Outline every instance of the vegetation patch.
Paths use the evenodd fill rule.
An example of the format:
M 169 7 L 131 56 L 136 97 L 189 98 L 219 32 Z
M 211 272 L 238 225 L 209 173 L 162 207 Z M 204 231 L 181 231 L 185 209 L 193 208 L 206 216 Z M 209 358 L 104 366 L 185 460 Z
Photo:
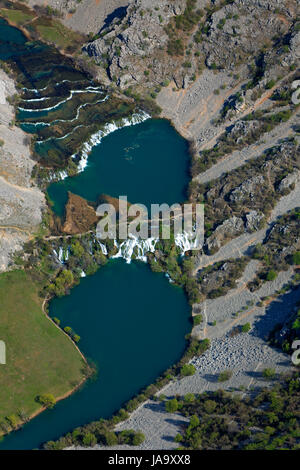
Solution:
M 188 425 L 182 425 L 182 430 L 175 438 L 176 442 L 180 443 L 180 449 L 203 450 L 276 450 L 280 449 L 291 450 L 299 449 L 299 443 L 300 429 L 299 425 L 300 409 L 300 390 L 299 373 L 295 373 L 293 376 L 285 378 L 269 389 L 263 389 L 253 398 L 248 397 L 242 398 L 236 394 L 231 394 L 221 390 L 195 395 L 189 394 L 184 397 L 170 400 L 166 402 L 166 411 L 171 412 L 177 412 L 189 419 Z M 263 377 L 267 374 L 264 370 Z
M 0 376 L 0 433 L 6 433 L 27 421 L 31 415 L 41 410 L 41 405 L 46 407 L 46 402 L 40 397 L 51 398 L 52 402 L 67 394 L 82 381 L 85 376 L 85 363 L 72 343 L 45 315 L 42 311 L 42 304 L 43 300 L 40 294 L 41 283 L 33 281 L 29 274 L 21 270 L 0 274 L 0 295 L 1 299 L 0 312 L 0 338 L 5 341 L 7 352 L 7 365 L 1 365 Z

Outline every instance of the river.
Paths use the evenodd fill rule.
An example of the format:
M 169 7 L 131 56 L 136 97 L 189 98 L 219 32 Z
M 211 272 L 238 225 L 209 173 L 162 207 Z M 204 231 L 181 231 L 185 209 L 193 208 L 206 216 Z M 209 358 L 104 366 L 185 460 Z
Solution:
M 91 132 L 87 135 L 72 131 L 83 124 L 88 116 L 76 116 L 79 107 L 85 108 L 87 98 L 90 104 L 89 112 L 95 111 L 92 130 L 104 129 L 103 124 L 108 115 L 121 129 L 111 132 L 94 146 L 88 159 L 82 166 L 82 154 L 73 160 L 80 166 L 80 173 L 51 184 L 47 190 L 54 203 L 54 211 L 62 215 L 68 190 L 95 202 L 102 192 L 114 196 L 127 195 L 129 201 L 147 204 L 184 202 L 186 195 L 186 186 L 188 182 L 188 151 L 187 144 L 167 121 L 160 119 L 146 119 L 145 114 L 128 114 L 129 109 L 121 103 L 115 116 L 110 109 L 116 105 L 108 99 L 104 102 L 105 94 L 101 87 L 66 64 L 55 65 L 48 71 L 46 56 L 51 52 L 53 60 L 58 60 L 57 52 L 40 43 L 28 44 L 22 34 L 0 19 L 0 59 L 7 60 L 22 71 L 23 97 L 17 117 L 22 128 L 38 134 L 38 139 L 47 140 L 47 144 L 40 153 L 41 158 L 46 158 L 57 166 L 58 172 L 66 151 L 68 159 L 78 143 L 89 142 Z M 70 326 L 81 336 L 80 349 L 90 359 L 97 364 L 98 374 L 69 398 L 58 403 L 53 410 L 46 411 L 25 425 L 22 429 L 7 436 L 0 445 L 0 449 L 27 449 L 38 448 L 46 441 L 55 439 L 76 427 L 97 419 L 109 417 L 144 387 L 150 384 L 166 369 L 180 359 L 185 348 L 185 336 L 190 330 L 190 308 L 184 293 L 180 288 L 173 286 L 163 274 L 154 274 L 147 265 L 141 262 L 126 263 L 122 258 L 110 261 L 95 274 L 81 280 L 80 285 L 72 289 L 70 295 L 51 301 L 50 314 L 60 319 L 63 327 Z M 77 138 L 57 139 L 57 131 L 73 133 Z M 64 123 L 59 112 L 69 116 Z M 20 49 L 23 54 L 21 64 L 19 55 Z

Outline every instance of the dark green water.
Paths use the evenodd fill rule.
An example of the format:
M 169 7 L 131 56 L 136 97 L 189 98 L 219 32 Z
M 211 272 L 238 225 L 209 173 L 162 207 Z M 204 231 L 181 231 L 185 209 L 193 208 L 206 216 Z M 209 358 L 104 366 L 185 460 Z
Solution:
M 184 201 L 186 197 L 186 186 L 188 182 L 188 166 L 189 160 L 187 143 L 165 119 L 151 119 L 137 125 L 120 129 L 103 138 L 102 143 L 93 148 L 89 157 L 87 169 L 76 176 L 50 185 L 47 192 L 54 203 L 53 209 L 57 214 L 62 215 L 67 198 L 67 190 L 77 194 L 91 201 L 96 201 L 99 194 L 108 194 L 115 197 L 126 194 L 130 203 L 143 203 L 149 207 L 151 203 L 166 203 L 170 204 Z
M 151 383 L 166 369 L 182 356 L 185 346 L 184 337 L 190 330 L 188 318 L 189 306 L 182 290 L 171 285 L 162 274 L 153 274 L 147 265 L 140 263 L 127 264 L 122 260 L 112 260 L 93 276 L 83 279 L 80 285 L 73 289 L 70 296 L 54 300 L 51 304 L 51 314 L 61 319 L 63 326 L 69 325 L 81 335 L 80 349 L 88 356 L 98 363 L 99 371 L 97 381 L 91 381 L 71 397 L 57 404 L 53 410 L 45 412 L 27 424 L 23 429 L 8 436 L 0 446 L 0 449 L 30 449 L 38 447 L 43 442 L 57 438 L 77 426 L 102 417 L 108 417 L 143 387 Z
M 98 364 L 99 374 L 96 380 L 88 383 L 71 397 L 57 404 L 53 410 L 44 412 L 18 431 L 7 436 L 0 445 L 0 449 L 30 449 L 39 447 L 43 442 L 58 438 L 75 427 L 103 417 L 109 417 L 144 387 L 151 383 L 165 370 L 181 357 L 185 347 L 185 336 L 189 331 L 189 306 L 182 290 L 171 285 L 163 274 L 153 274 L 148 266 L 141 263 L 126 264 L 123 260 L 112 260 L 93 276 L 83 279 L 80 285 L 74 288 L 69 296 L 54 300 L 50 306 L 51 314 L 61 319 L 63 326 L 71 326 L 81 337 L 80 347 L 83 353 Z M 112 196 L 127 195 L 130 202 L 149 203 L 172 203 L 185 201 L 185 187 L 188 181 L 188 159 L 187 144 L 165 120 L 149 120 L 141 124 L 116 131 L 103 139 L 102 143 L 93 149 L 86 170 L 74 178 L 70 178 L 49 187 L 49 195 L 54 200 L 56 213 L 62 213 L 68 189 L 94 202 L 102 192 Z M 41 88 L 49 83 L 54 90 L 58 79 L 75 81 L 84 78 L 67 67 L 55 66 L 49 75 L 45 52 L 47 46 L 34 43 L 28 44 L 25 37 L 16 29 L 9 26 L 0 19 L 0 59 L 13 61 L 20 71 L 24 86 L 31 88 Z M 49 49 L 53 57 L 59 62 L 58 53 Z M 60 159 L 62 150 L 58 149 L 57 154 Z M 28 131 L 33 131 L 33 126 L 29 124 Z

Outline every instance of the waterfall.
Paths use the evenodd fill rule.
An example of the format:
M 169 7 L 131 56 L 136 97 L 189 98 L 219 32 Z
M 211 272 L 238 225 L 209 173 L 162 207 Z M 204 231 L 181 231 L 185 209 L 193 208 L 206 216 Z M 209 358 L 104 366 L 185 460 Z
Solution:
M 31 122 L 21 121 L 20 124 L 23 124 L 35 126 L 39 125 L 48 126 L 61 122 L 64 122 L 71 123 L 75 121 L 79 118 L 80 110 L 85 107 L 94 105 L 107 101 L 108 98 L 109 100 L 109 95 L 106 95 L 105 98 L 98 100 L 94 103 L 84 103 L 78 106 L 75 117 L 71 119 L 57 119 L 48 123 L 46 122 L 35 122 L 37 123 Z M 42 141 L 37 141 L 40 142 L 44 142 Z
M 78 172 L 82 172 L 86 168 L 88 160 L 88 155 L 91 151 L 93 147 L 101 143 L 102 139 L 106 136 L 115 131 L 124 127 L 135 125 L 141 123 L 146 120 L 151 116 L 144 112 L 139 113 L 134 113 L 131 117 L 122 119 L 118 122 L 114 122 L 106 124 L 103 129 L 99 131 L 92 135 L 88 141 L 84 143 L 81 152 L 81 156 L 80 160 L 78 164 Z M 75 154 L 71 157 L 74 159 L 78 154 Z
M 188 233 L 184 231 L 183 233 L 178 233 L 175 237 L 175 245 L 179 248 L 181 252 L 181 256 L 184 256 L 186 252 L 187 252 L 191 250 L 199 249 L 199 244 L 197 238 L 195 238 L 195 233 Z
M 30 109 L 19 107 L 18 108 L 19 110 L 28 112 L 32 113 L 37 112 L 51 111 L 58 108 L 60 106 L 70 100 L 71 100 L 74 94 L 87 93 L 99 93 L 103 94 L 103 90 L 99 89 L 98 90 L 92 89 L 85 89 L 83 90 L 71 90 L 69 96 L 51 107 L 34 109 Z M 24 102 L 29 101 L 40 101 L 38 100 L 23 100 Z M 51 97 L 47 98 L 43 98 L 39 100 L 41 100 L 53 98 L 54 97 Z
M 146 254 L 150 252 L 154 253 L 156 244 L 158 240 L 154 238 L 149 238 L 145 240 L 142 240 L 132 235 L 129 235 L 129 238 L 120 244 L 115 240 L 115 246 L 119 249 L 116 255 L 112 256 L 113 259 L 117 258 L 121 258 L 125 259 L 128 264 L 130 264 L 133 256 L 135 253 L 135 259 L 145 262 L 147 262 Z
M 64 264 L 69 258 L 69 247 L 66 248 L 62 246 L 60 246 L 58 250 L 58 253 L 56 249 L 53 249 L 53 252 L 58 261 L 62 264 Z
M 107 256 L 108 254 L 108 252 L 106 246 L 98 240 L 98 243 L 101 249 L 103 255 Z
M 61 171 L 57 171 L 59 172 L 54 171 L 50 171 L 47 177 L 47 180 L 49 183 L 55 181 L 61 181 L 67 178 L 68 176 L 68 175 L 67 171 L 63 170 Z

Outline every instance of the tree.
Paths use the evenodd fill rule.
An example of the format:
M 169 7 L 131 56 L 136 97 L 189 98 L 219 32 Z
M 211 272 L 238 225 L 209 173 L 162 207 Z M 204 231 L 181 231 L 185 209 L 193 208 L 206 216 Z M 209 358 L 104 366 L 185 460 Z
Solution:
M 203 320 L 203 316 L 200 314 L 193 317 L 193 322 L 194 326 L 201 324 Z
M 6 419 L 10 426 L 14 429 L 16 429 L 18 425 L 18 421 L 19 421 L 17 416 L 13 414 L 12 414 L 8 416 L 7 415 Z
M 263 370 L 263 377 L 267 379 L 273 379 L 275 377 L 276 373 L 275 369 L 271 368 L 267 368 Z
M 117 435 L 113 432 L 108 432 L 110 431 L 106 432 L 104 438 L 105 436 L 105 442 L 107 446 L 111 446 L 116 445 L 118 444 L 118 440 Z
M 97 444 L 97 440 L 94 434 L 89 432 L 85 434 L 82 440 L 83 445 L 87 447 L 93 447 Z
M 194 415 L 192 417 L 191 415 L 190 421 L 190 425 L 193 429 L 194 428 L 198 426 L 200 422 L 198 416 Z
M 295 253 L 294 252 L 293 259 L 293 264 L 298 265 L 300 265 L 300 251 L 299 251 Z
M 170 400 L 165 403 L 165 408 L 167 412 L 172 413 L 176 412 L 178 409 L 178 402 L 176 398 Z
M 232 376 L 233 374 L 231 370 L 226 370 L 222 372 L 221 372 L 218 377 L 218 381 L 220 382 L 224 382 L 229 380 Z
M 193 403 L 195 400 L 195 395 L 191 393 L 187 393 L 184 397 L 184 402 L 187 403 Z
M 56 402 L 55 398 L 52 394 L 48 393 L 46 393 L 44 394 L 39 395 L 36 397 L 36 401 L 42 405 L 48 408 L 53 408 Z
M 191 364 L 186 364 L 181 368 L 181 370 L 180 372 L 182 376 L 191 376 L 195 374 L 196 370 L 195 366 Z
M 76 343 L 78 343 L 80 340 L 80 336 L 76 334 L 75 333 L 72 337 L 73 341 Z
M 272 270 L 270 270 L 267 275 L 266 277 L 267 281 L 272 281 L 276 279 L 277 278 L 277 274 L 276 271 Z
M 75 242 L 71 244 L 71 251 L 73 255 L 77 258 L 81 258 L 82 257 L 84 253 L 84 249 L 80 243 L 78 242 L 80 241 L 75 241 Z
M 216 401 L 212 400 L 206 400 L 204 403 L 204 408 L 207 413 L 209 413 L 209 414 L 214 412 L 217 406 L 217 405 Z
M 241 330 L 243 333 L 247 333 L 251 330 L 251 326 L 250 323 L 245 323 L 247 324 L 242 325 Z
M 132 444 L 133 446 L 137 446 L 141 445 L 144 441 L 145 439 L 145 435 L 141 432 L 135 432 L 132 438 Z

